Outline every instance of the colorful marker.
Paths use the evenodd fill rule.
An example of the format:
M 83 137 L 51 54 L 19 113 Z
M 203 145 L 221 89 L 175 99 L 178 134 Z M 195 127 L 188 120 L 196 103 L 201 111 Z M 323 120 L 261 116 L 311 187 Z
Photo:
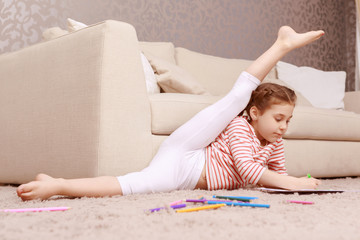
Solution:
M 236 202 L 220 201 L 212 201 L 210 200 L 206 202 L 209 204 L 221 204 L 221 203 L 225 204 L 229 206 L 240 206 L 255 207 L 259 207 L 270 208 L 270 205 L 268 204 L 258 204 L 252 203 Z
M 308 178 L 311 178 L 311 176 L 309 172 L 307 175 Z
M 258 197 L 254 197 L 238 196 L 218 196 L 214 195 L 213 198 L 225 199 L 234 200 L 246 202 L 250 202 L 250 200 L 258 199 Z
M 13 209 L 4 209 L 0 210 L 2 212 L 35 212 L 52 211 L 65 211 L 70 209 L 70 207 L 46 207 L 44 208 L 31 208 Z
M 171 206 L 177 205 L 182 203 L 183 200 L 179 200 L 171 203 L 168 204 Z
M 287 202 L 291 203 L 302 204 L 308 204 L 309 205 L 314 204 L 314 202 L 304 201 L 291 200 L 287 200 Z
M 204 199 L 186 199 L 186 202 L 200 203 L 204 203 L 208 200 Z
M 227 205 L 223 203 L 221 204 L 207 205 L 205 206 L 192 208 L 186 209 L 177 210 L 175 211 L 179 213 L 184 212 L 190 212 L 203 210 L 210 209 L 214 209 L 219 208 Z
M 177 204 L 179 205 L 175 205 L 169 206 L 173 209 L 176 209 L 186 207 L 186 204 Z M 159 211 L 163 209 L 165 209 L 165 207 L 161 207 L 157 208 L 149 209 L 148 211 L 152 213 L 152 212 Z
M 217 201 L 217 200 L 213 200 L 201 199 L 187 199 L 184 201 L 188 202 L 199 203 L 203 203 L 205 204 L 209 201 Z M 219 200 L 220 201 L 223 203 L 228 202 L 233 202 L 233 200 Z

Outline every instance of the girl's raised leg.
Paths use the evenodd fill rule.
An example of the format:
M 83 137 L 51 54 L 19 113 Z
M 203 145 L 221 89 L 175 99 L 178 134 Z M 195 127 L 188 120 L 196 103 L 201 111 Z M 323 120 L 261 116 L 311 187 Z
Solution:
M 291 27 L 287 26 L 282 26 L 279 30 L 277 39 L 272 46 L 252 63 L 246 70 L 250 74 L 262 81 L 279 60 L 292 50 L 299 48 L 319 39 L 320 37 L 324 35 L 324 31 L 320 30 L 316 31 L 311 31 L 304 33 L 296 33 Z
M 259 83 L 258 80 L 262 81 L 281 58 L 291 51 L 308 44 L 320 38 L 325 33 L 322 30 L 306 32 L 307 33 L 296 33 L 291 27 L 284 26 L 279 29 L 277 38 L 273 45 L 250 65 L 235 83 L 233 88 L 226 96 L 214 104 L 204 109 L 183 125 L 176 130 L 168 139 L 171 144 L 184 147 L 189 150 L 199 149 L 205 147 L 213 141 L 230 122 L 234 118 L 245 108 L 250 98 L 252 90 L 256 88 Z

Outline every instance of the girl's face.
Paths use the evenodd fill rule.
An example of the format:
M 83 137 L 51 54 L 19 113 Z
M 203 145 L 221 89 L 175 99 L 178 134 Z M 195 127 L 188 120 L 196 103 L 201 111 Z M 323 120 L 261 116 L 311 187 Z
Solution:
M 269 141 L 271 143 L 276 141 L 277 139 L 281 138 L 286 131 L 294 110 L 294 106 L 288 103 L 283 103 L 279 104 L 275 104 L 273 105 L 262 113 L 255 107 L 250 108 L 250 115 L 252 120 L 250 124 L 254 127 L 256 134 L 262 145 L 266 145 Z

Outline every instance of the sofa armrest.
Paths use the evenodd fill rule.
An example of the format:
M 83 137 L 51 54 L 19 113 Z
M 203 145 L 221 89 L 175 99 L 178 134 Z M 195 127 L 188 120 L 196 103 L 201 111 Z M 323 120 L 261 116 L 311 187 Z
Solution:
M 360 114 L 360 91 L 354 91 L 352 92 L 346 92 L 345 95 L 344 100 L 345 110 L 348 111 L 354 112 Z
M 136 31 L 130 24 L 114 21 L 106 21 L 64 36 L 28 47 L 18 51 L 0 55 L 0 182 L 7 183 L 22 183 L 33 179 L 37 173 L 44 172 L 57 177 L 71 178 L 78 177 L 92 177 L 102 175 L 121 175 L 128 172 L 142 169 L 150 159 L 152 154 L 150 122 L 150 104 L 147 96 Z M 141 151 L 136 147 L 141 145 Z

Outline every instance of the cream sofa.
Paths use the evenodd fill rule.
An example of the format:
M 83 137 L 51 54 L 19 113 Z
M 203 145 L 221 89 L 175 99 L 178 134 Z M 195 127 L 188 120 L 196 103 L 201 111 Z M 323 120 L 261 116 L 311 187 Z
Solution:
M 22 183 L 33 179 L 37 173 L 44 172 L 57 177 L 71 178 L 78 177 L 92 177 L 102 175 L 120 175 L 147 167 L 160 144 L 171 132 L 201 109 L 214 102 L 229 90 L 239 74 L 250 62 L 244 60 L 219 58 L 198 53 L 182 48 L 174 48 L 173 43 L 154 43 L 138 42 L 135 29 L 130 24 L 114 21 L 106 21 L 66 35 L 0 56 L 0 183 Z M 345 97 L 345 111 L 317 109 L 302 103 L 296 107 L 293 119 L 285 139 L 288 174 L 299 176 L 309 173 L 317 177 L 360 176 L 360 115 L 352 112 L 360 113 L 360 92 L 348 92 Z M 193 75 L 210 94 L 200 95 L 173 93 L 148 94 L 144 78 L 144 73 L 139 55 L 140 51 L 176 64 Z M 268 81 L 276 81 L 276 71 L 269 74 Z

